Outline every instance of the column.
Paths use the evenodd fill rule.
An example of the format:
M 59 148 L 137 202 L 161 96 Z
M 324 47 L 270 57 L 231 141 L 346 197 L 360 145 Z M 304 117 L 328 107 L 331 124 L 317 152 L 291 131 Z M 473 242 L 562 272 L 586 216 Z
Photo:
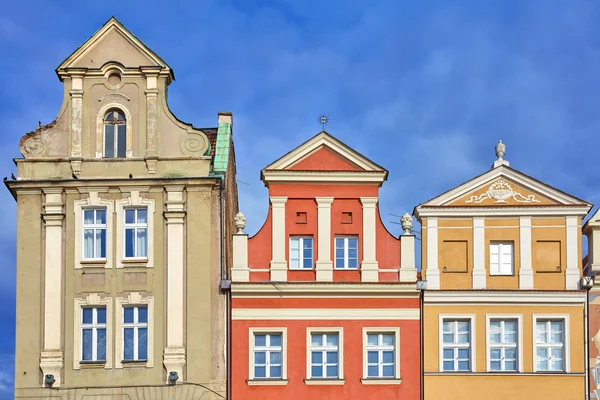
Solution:
M 287 263 L 285 254 L 286 244 L 285 213 L 285 205 L 287 201 L 287 197 L 270 197 L 272 218 L 272 259 L 270 263 L 270 280 L 282 282 L 287 280 Z
M 361 282 L 378 282 L 378 263 L 376 257 L 376 205 L 378 201 L 378 197 L 361 197 L 360 200 L 362 204 L 363 220 L 363 233 L 362 237 L 363 247 L 363 260 L 361 266 Z
M 157 80 L 159 71 L 152 69 L 144 69 L 142 70 L 146 77 L 146 88 L 145 92 L 146 98 L 146 149 L 145 158 L 148 171 L 151 174 L 156 174 L 156 169 L 158 156 L 157 151 L 157 136 L 158 124 L 157 120 L 158 100 L 158 91 Z M 133 151 L 129 142 L 127 147 L 128 157 L 132 156 L 129 152 Z
M 578 266 L 580 261 L 579 259 L 578 230 L 578 216 L 566 216 L 566 262 L 565 285 L 565 290 L 574 290 L 579 289 L 579 281 L 581 277 Z
M 62 228 L 64 216 L 63 211 L 62 188 L 47 188 L 42 190 L 45 196 L 44 211 L 42 217 L 45 224 L 45 247 L 44 270 L 44 288 L 43 349 L 41 353 L 40 367 L 44 377 L 48 374 L 53 375 L 55 380 L 53 387 L 61 387 L 61 373 L 63 366 L 63 353 L 61 347 L 62 300 L 62 274 L 63 270 L 62 259 Z
M 182 381 L 185 379 L 183 373 L 186 362 L 186 357 L 184 345 L 184 317 L 183 313 L 184 301 L 184 253 L 185 249 L 184 238 L 184 223 L 185 215 L 183 193 L 184 186 L 169 186 L 165 187 L 167 198 L 164 215 L 166 222 L 167 246 L 167 264 L 166 268 L 167 288 L 167 310 L 166 314 L 167 330 L 167 344 L 164 350 L 164 365 L 168 376 L 169 372 L 176 371 Z
M 81 175 L 82 149 L 83 107 L 83 75 L 85 71 L 78 71 L 71 74 L 71 91 L 70 89 L 71 102 L 71 166 L 73 174 L 77 176 Z
M 532 261 L 531 217 L 520 217 L 520 258 L 519 281 L 519 289 L 531 290 L 534 289 Z
M 249 272 L 250 272 L 248 264 L 248 235 L 243 232 L 246 222 L 246 218 L 240 211 L 235 218 L 235 224 L 238 231 L 233 236 L 232 259 L 231 278 L 233 282 L 249 282 Z
M 437 217 L 429 217 L 427 220 L 427 268 L 426 273 L 427 289 L 440 289 L 440 275 L 438 261 L 438 222 Z
M 415 236 L 407 233 L 400 236 L 400 242 L 401 246 L 399 280 L 401 282 L 416 282 L 417 278 L 417 271 L 415 261 Z
M 473 217 L 473 260 L 472 283 L 473 289 L 486 289 L 486 277 L 487 273 L 485 263 L 485 254 L 486 250 L 485 241 L 485 221 L 483 217 Z
M 334 199 L 333 197 L 317 197 L 316 200 L 318 208 L 318 258 L 316 262 L 316 280 L 329 282 L 333 281 L 333 263 L 331 257 L 331 245 L 332 241 L 331 232 L 331 206 Z

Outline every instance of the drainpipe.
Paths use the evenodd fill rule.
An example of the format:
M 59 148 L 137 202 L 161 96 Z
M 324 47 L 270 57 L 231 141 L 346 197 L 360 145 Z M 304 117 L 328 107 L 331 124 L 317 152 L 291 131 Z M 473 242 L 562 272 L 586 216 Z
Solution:
M 424 395 L 424 388 L 425 390 L 424 383 L 424 313 L 423 315 L 424 309 L 424 290 L 420 290 L 420 296 L 419 294 L 420 302 L 420 382 L 421 386 L 420 395 L 420 399 L 424 400 L 425 396 Z
M 584 364 L 585 378 L 585 400 L 590 400 L 590 391 L 589 368 L 589 332 L 588 319 L 589 297 L 589 286 L 586 286 L 586 293 L 584 313 L 584 358 L 585 360 Z
M 224 176 L 221 176 L 220 185 L 220 228 L 221 235 L 220 239 L 221 253 L 221 290 L 225 292 L 226 300 L 226 305 L 225 309 L 226 317 L 226 330 L 225 334 L 226 352 L 226 396 L 227 400 L 231 400 L 231 365 L 232 361 L 231 350 L 232 341 L 231 326 L 231 282 L 227 277 L 225 262 L 225 240 L 227 240 L 225 226 L 225 202 L 224 198 L 225 188 Z

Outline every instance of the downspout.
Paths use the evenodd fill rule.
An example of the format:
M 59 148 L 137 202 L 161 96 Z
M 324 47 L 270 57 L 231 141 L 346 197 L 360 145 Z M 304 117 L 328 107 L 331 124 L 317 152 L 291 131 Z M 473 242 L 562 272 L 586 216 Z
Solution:
M 420 395 L 420 399 L 424 400 L 424 367 L 424 313 L 423 315 L 424 309 L 424 290 L 420 290 L 420 296 L 419 294 L 420 300 L 420 382 L 421 386 Z
M 588 345 L 589 335 L 588 331 L 589 329 L 588 315 L 589 301 L 589 287 L 586 287 L 586 292 L 584 314 L 584 353 L 585 391 L 585 400 L 589 400 L 590 398 L 589 359 L 589 343 Z
M 231 364 L 232 360 L 231 353 L 231 299 L 231 283 L 227 278 L 225 263 L 225 242 L 226 238 L 225 225 L 225 204 L 224 197 L 225 187 L 224 176 L 221 176 L 220 185 L 220 236 L 221 258 L 221 289 L 225 291 L 226 301 L 225 313 L 226 321 L 225 344 L 226 342 L 226 396 L 227 400 L 231 400 Z

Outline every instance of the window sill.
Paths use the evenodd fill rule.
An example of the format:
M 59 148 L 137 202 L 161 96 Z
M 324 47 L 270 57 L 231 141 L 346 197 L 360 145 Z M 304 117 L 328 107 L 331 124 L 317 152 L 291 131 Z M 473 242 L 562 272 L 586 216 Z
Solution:
M 292 271 L 306 272 L 315 271 L 315 268 L 313 267 L 309 268 L 290 268 L 287 270 Z
M 345 383 L 345 379 L 340 379 L 336 378 L 332 379 L 326 378 L 312 378 L 310 379 L 304 379 L 305 384 L 308 385 L 344 385 Z
M 142 267 L 149 267 L 147 258 L 129 258 L 125 259 L 121 259 L 121 267 L 125 268 Z
M 501 274 L 495 273 L 497 274 L 492 274 L 490 273 L 489 277 L 514 277 L 515 275 L 514 273 L 508 274 Z
M 400 378 L 362 378 L 360 383 L 367 385 L 398 385 L 402 383 L 402 379 Z
M 122 360 L 121 363 L 123 367 L 146 367 L 147 365 L 147 360 Z
M 334 271 L 357 271 L 360 269 L 356 268 L 346 268 L 334 267 Z
M 104 368 L 106 365 L 106 360 L 97 361 L 87 360 L 80 360 L 79 364 L 81 368 Z
M 107 261 L 104 257 L 103 259 L 91 259 L 81 260 L 80 263 L 82 266 L 87 267 L 103 266 L 106 265 Z
M 249 379 L 246 381 L 249 386 L 284 386 L 288 384 L 288 380 L 286 379 Z
M 443 268 L 442 273 L 446 273 L 457 274 L 463 273 L 465 274 L 469 272 L 468 270 L 452 270 L 444 269 Z

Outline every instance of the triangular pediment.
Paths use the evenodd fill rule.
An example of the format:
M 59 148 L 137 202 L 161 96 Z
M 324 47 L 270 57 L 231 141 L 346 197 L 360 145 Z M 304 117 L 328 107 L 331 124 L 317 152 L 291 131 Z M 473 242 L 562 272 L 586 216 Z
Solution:
M 126 67 L 131 67 L 136 68 L 141 66 L 148 67 L 157 67 L 168 68 L 168 65 L 155 53 L 151 50 L 116 19 L 113 17 L 73 53 L 63 61 L 57 70 L 69 68 L 79 68 L 98 69 L 108 62 L 117 62 Z
M 298 147 L 288 153 L 265 168 L 264 171 L 288 170 L 305 171 L 339 171 L 386 172 L 386 170 L 326 132 L 323 131 Z
M 477 207 L 528 206 L 570 206 L 574 205 L 589 206 L 588 203 L 504 165 L 495 168 L 455 188 L 420 205 L 421 206 Z

